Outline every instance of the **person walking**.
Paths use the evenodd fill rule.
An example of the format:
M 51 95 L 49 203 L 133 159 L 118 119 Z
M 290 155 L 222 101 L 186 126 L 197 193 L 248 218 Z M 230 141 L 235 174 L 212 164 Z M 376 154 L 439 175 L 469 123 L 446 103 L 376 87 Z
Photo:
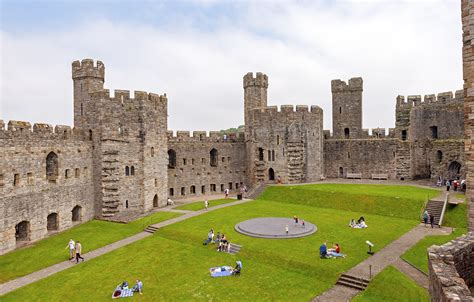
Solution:
M 225 198 L 227 199 L 229 195 L 229 189 L 227 188 L 224 190 L 225 194 Z
M 425 227 L 427 226 L 428 220 L 430 217 L 430 216 L 427 210 L 425 210 L 422 216 L 424 223 Z
M 303 228 L 305 228 L 305 223 L 304 219 L 301 219 L 302 227 Z
M 77 241 L 75 246 L 76 258 L 76 263 L 78 263 L 80 258 L 81 259 L 83 263 L 84 259 L 81 255 L 82 251 L 82 246 L 80 242 L 78 241 Z
M 449 191 L 450 191 L 450 188 L 451 184 L 450 180 L 447 180 L 446 183 L 446 190 Z
M 289 228 L 287 224 L 285 227 L 285 231 L 288 236 L 289 230 Z
M 431 214 L 429 215 L 431 227 L 432 229 L 434 226 L 434 218 L 435 218 L 433 214 Z
M 205 209 L 208 210 L 208 207 L 209 203 L 207 199 L 204 201 L 204 203 Z
M 69 249 L 69 260 L 72 260 L 75 256 L 75 243 L 72 238 L 71 240 L 70 238 L 70 240 L 67 245 L 66 248 L 67 249 Z

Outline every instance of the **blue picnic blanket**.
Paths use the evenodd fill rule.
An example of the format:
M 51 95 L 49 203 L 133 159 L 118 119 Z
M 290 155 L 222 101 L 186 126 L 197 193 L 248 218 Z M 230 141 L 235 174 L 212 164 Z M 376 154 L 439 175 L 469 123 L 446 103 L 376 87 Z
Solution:
M 233 268 L 230 266 L 219 266 L 221 267 L 216 267 L 210 268 L 210 271 L 211 277 L 221 277 L 228 276 L 232 275 Z
M 128 289 L 123 289 L 117 288 L 112 295 L 112 298 L 120 298 L 129 297 L 133 296 L 133 292 L 132 289 L 126 288 Z M 120 295 L 115 297 L 114 296 L 115 291 L 117 291 L 120 290 Z

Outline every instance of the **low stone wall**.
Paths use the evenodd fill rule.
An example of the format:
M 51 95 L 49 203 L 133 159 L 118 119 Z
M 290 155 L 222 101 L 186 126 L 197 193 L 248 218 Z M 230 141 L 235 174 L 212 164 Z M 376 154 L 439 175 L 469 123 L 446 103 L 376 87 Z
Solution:
M 474 285 L 474 232 L 471 232 L 466 235 L 457 238 L 441 246 L 433 246 L 428 249 L 429 269 L 429 292 L 431 297 L 431 301 L 438 301 L 442 302 L 447 301 L 468 301 L 473 302 L 474 298 L 471 293 L 469 287 Z

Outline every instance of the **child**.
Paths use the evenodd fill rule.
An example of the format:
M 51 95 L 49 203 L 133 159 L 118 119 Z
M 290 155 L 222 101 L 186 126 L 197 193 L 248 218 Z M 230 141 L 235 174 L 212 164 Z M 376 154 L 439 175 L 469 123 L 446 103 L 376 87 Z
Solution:
M 305 223 L 304 219 L 300 220 L 302 221 L 302 228 L 305 228 Z

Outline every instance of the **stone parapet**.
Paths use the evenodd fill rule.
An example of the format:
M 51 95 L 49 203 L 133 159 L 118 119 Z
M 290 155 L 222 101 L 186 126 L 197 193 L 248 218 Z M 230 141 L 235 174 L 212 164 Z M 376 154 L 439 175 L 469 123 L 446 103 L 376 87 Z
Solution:
M 433 246 L 428 249 L 429 271 L 429 292 L 431 297 L 431 301 L 437 301 L 441 302 L 448 301 L 468 301 L 473 302 L 474 299 L 469 288 L 474 285 L 474 232 L 470 232 L 441 246 Z

